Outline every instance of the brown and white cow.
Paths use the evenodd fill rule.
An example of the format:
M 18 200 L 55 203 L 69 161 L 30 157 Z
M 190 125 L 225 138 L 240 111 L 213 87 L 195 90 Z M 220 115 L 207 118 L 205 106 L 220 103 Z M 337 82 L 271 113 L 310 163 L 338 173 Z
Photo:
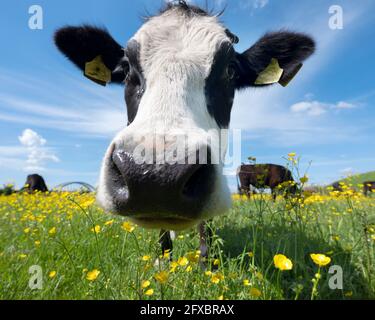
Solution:
M 268 33 L 243 53 L 237 53 L 233 45 L 240 40 L 222 24 L 217 15 L 212 15 L 198 7 L 190 5 L 183 0 L 168 4 L 158 15 L 148 19 L 124 47 L 117 43 L 105 29 L 87 25 L 75 27 L 69 26 L 59 29 L 55 35 L 55 43 L 60 50 L 92 80 L 101 84 L 116 83 L 124 85 L 129 125 L 118 134 L 110 145 L 103 161 L 97 198 L 103 209 L 129 218 L 140 226 L 165 230 L 180 230 L 191 227 L 227 211 L 231 204 L 230 192 L 222 172 L 222 160 L 226 152 L 226 145 L 217 152 L 212 150 L 227 139 L 210 133 L 229 127 L 232 105 L 236 90 L 257 86 L 266 86 L 278 81 L 285 86 L 301 67 L 301 63 L 313 53 L 315 46 L 314 41 L 305 34 L 283 31 Z M 156 147 L 154 142 L 164 135 L 166 147 L 184 140 L 186 152 L 182 155 Z M 164 163 L 158 160 L 175 156 L 175 163 Z M 152 154 L 147 161 L 143 161 L 146 153 Z M 199 161 L 201 157 L 209 161 Z M 139 151 L 140 143 L 143 151 Z

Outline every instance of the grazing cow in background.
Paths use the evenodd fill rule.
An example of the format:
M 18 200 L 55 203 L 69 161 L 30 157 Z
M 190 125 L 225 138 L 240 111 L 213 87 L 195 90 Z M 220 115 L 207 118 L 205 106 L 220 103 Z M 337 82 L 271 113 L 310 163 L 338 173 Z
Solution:
M 48 190 L 47 186 L 43 177 L 37 174 L 33 174 L 28 176 L 24 187 L 23 190 L 28 192 L 31 193 L 38 191 L 41 192 L 48 192 Z
M 128 118 L 128 124 L 111 143 L 103 160 L 97 198 L 105 210 L 127 217 L 140 226 L 162 229 L 161 241 L 163 249 L 172 249 L 168 230 L 180 230 L 192 227 L 227 211 L 231 204 L 230 192 L 223 174 L 223 159 L 227 151 L 226 136 L 211 134 L 228 128 L 235 91 L 246 88 L 259 86 L 263 87 L 276 83 L 286 86 L 301 68 L 302 62 L 314 52 L 315 43 L 308 35 L 286 31 L 268 33 L 243 53 L 236 53 L 234 45 L 240 40 L 220 22 L 218 15 L 212 15 L 200 8 L 181 0 L 170 3 L 157 15 L 149 18 L 124 47 L 117 43 L 105 29 L 87 25 L 75 27 L 66 25 L 55 33 L 55 43 L 62 53 L 84 72 L 86 77 L 103 86 L 110 83 L 125 85 L 125 96 Z M 183 147 L 183 153 L 171 151 L 172 146 Z M 204 228 L 200 226 L 202 243 L 205 242 Z M 203 244 L 202 255 L 207 253 Z M 218 145 L 224 146 L 217 152 Z
M 341 192 L 343 192 L 343 190 L 342 186 L 340 182 L 336 182 L 331 185 L 331 187 L 332 187 L 334 191 Z
M 293 184 L 282 189 L 288 191 L 288 193 L 293 193 L 294 195 L 297 190 L 297 187 L 294 181 L 291 171 L 283 166 L 271 164 L 259 164 L 255 165 L 242 165 L 237 169 L 238 187 L 240 193 L 245 192 L 249 197 L 250 195 L 251 187 L 254 187 L 258 189 L 270 188 L 275 201 L 277 194 L 277 188 L 284 183 L 292 182 Z
M 368 182 L 364 182 L 363 186 L 364 195 L 367 196 L 370 194 L 372 193 L 370 192 L 375 192 L 375 182 L 373 181 L 366 181 Z

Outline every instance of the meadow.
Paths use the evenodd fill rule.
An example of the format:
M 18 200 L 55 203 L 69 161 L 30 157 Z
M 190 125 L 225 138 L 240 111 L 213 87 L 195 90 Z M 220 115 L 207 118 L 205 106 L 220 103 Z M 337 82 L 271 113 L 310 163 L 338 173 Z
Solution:
M 233 209 L 227 215 L 213 219 L 210 225 L 214 235 L 207 269 L 202 269 L 199 263 L 200 258 L 198 234 L 194 229 L 176 235 L 173 255 L 160 256 L 157 231 L 144 230 L 120 217 L 114 217 L 103 212 L 96 206 L 93 194 L 52 192 L 48 194 L 14 194 L 0 197 L 0 299 L 221 299 L 375 299 L 375 266 L 374 262 L 375 234 L 375 197 L 366 198 L 345 185 L 343 192 L 329 190 L 324 194 L 301 194 L 293 199 L 280 197 L 274 203 L 269 195 L 257 195 L 250 198 L 233 194 Z M 334 265 L 342 268 L 343 289 L 332 289 L 329 285 L 329 268 Z M 39 289 L 32 290 L 29 285 L 33 270 L 30 266 L 39 266 L 42 271 L 42 283 Z

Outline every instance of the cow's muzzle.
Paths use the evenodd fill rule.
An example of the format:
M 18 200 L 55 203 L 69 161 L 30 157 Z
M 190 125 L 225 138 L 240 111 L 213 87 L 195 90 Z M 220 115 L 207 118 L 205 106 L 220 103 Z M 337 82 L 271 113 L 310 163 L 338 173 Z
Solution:
M 207 163 L 201 164 L 199 160 L 199 152 L 195 153 L 196 159 L 195 164 L 190 164 L 192 157 L 187 157 L 184 164 L 179 163 L 171 164 L 157 164 L 137 163 L 132 154 L 120 149 L 115 149 L 109 162 L 107 188 L 112 196 L 116 213 L 131 218 L 141 225 L 154 227 L 158 225 L 165 227 L 169 225 L 175 229 L 182 228 L 193 225 L 199 220 L 207 200 L 214 190 L 214 183 L 217 166 L 210 163 L 210 152 L 207 150 Z

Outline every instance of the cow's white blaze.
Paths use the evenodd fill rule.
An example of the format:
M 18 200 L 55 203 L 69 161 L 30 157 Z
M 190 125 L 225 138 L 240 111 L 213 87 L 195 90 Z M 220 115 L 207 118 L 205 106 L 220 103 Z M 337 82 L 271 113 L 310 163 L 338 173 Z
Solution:
M 210 73 L 215 54 L 224 42 L 230 42 L 225 30 L 216 17 L 195 15 L 190 16 L 177 9 L 172 9 L 159 16 L 151 18 L 135 35 L 130 41 L 138 41 L 140 52 L 140 63 L 146 83 L 146 89 L 141 99 L 135 120 L 117 135 L 105 156 L 101 173 L 98 195 L 99 201 L 105 209 L 109 210 L 113 209 L 112 197 L 106 188 L 107 172 L 106 168 L 114 146 L 125 146 L 136 136 L 165 135 L 187 135 L 189 146 L 205 146 L 212 136 L 210 130 L 220 130 L 215 120 L 208 112 L 205 91 L 205 82 Z M 201 220 L 210 218 L 227 210 L 230 205 L 230 193 L 221 169 L 216 174 L 216 180 L 211 182 L 215 185 L 215 189 L 205 207 Z M 226 152 L 226 146 L 220 150 L 222 157 Z M 154 225 L 146 225 L 150 227 L 159 227 L 155 221 Z M 220 145 L 219 140 L 212 143 Z M 217 163 L 220 159 L 211 159 Z M 212 152 L 213 158 L 218 153 Z

